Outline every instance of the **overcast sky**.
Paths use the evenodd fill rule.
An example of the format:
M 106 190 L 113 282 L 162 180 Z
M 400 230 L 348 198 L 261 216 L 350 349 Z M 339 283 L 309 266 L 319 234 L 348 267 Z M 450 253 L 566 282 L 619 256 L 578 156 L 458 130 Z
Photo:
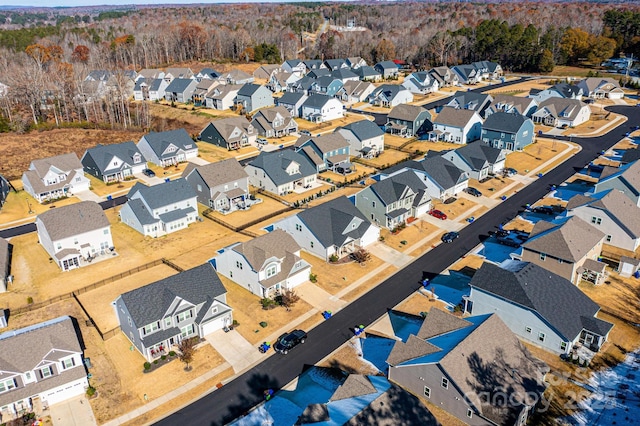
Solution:
M 198 1 L 190 0 L 155 1 L 151 0 L 46 0 L 0 0 L 0 5 L 23 6 L 38 6 L 57 7 L 59 6 L 68 7 L 94 5 L 107 5 L 154 4 L 192 4 L 215 3 L 236 3 L 259 2 L 271 2 L 278 1 L 282 2 L 282 0 L 202 0 Z

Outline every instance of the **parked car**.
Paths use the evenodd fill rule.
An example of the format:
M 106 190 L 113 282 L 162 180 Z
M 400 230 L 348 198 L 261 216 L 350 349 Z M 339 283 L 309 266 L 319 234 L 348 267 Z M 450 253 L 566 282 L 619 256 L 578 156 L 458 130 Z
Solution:
M 260 144 L 264 145 L 268 144 L 268 143 L 267 139 L 259 137 L 256 140 L 257 143 Z
M 450 204 L 454 203 L 457 199 L 454 197 L 450 197 L 448 198 L 442 202 L 444 203 L 442 204 Z
M 299 133 L 300 135 L 311 136 L 311 132 L 307 130 L 300 130 Z
M 506 237 L 502 238 L 497 238 L 497 242 L 500 244 L 516 248 L 520 246 L 520 242 L 510 238 Z
M 478 189 L 471 187 L 467 187 L 465 190 L 468 194 L 474 196 L 474 197 L 478 197 L 482 196 L 482 194 Z
M 454 231 L 452 231 L 444 234 L 441 238 L 442 242 L 445 243 L 452 243 L 455 239 L 459 238 L 459 233 Z
M 302 330 L 296 329 L 291 332 L 281 335 L 273 347 L 275 351 L 286 355 L 289 351 L 295 347 L 300 344 L 304 344 L 307 337 L 307 333 Z
M 540 214 L 553 215 L 555 214 L 555 212 L 553 208 L 549 206 L 538 206 L 533 208 L 533 212 Z
M 150 169 L 146 168 L 148 169 L 145 169 L 141 172 L 146 176 L 151 177 L 155 177 L 156 175 L 154 171 Z
M 518 172 L 516 169 L 512 168 L 506 168 L 504 169 L 503 170 L 503 175 L 507 177 L 513 176 L 518 174 Z
M 447 215 L 441 211 L 436 209 L 429 211 L 429 215 L 442 220 L 446 220 L 447 219 Z

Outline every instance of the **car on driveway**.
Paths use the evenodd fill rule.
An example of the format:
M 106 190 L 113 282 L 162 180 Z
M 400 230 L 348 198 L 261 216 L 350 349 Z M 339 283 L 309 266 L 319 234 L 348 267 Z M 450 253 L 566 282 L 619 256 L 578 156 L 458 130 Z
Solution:
M 504 169 L 503 170 L 503 175 L 507 177 L 514 176 L 518 174 L 518 172 L 516 169 L 510 168 L 506 168 Z
M 483 195 L 482 194 L 478 189 L 471 187 L 467 187 L 465 190 L 466 193 L 475 197 L 479 197 Z
M 554 215 L 555 213 L 553 208 L 549 206 L 538 206 L 533 208 L 533 212 L 535 213 L 542 214 L 550 215 Z
M 141 172 L 146 176 L 151 177 L 155 177 L 156 175 L 154 171 L 150 169 L 145 169 Z
M 299 133 L 301 135 L 307 136 L 311 136 L 311 132 L 307 130 L 300 130 Z
M 295 347 L 300 344 L 304 344 L 307 337 L 307 333 L 302 330 L 297 329 L 287 333 L 280 336 L 274 346 L 275 351 L 286 355 L 289 351 Z
M 459 238 L 459 233 L 454 231 L 452 231 L 444 234 L 441 238 L 442 242 L 445 243 L 452 243 L 455 239 Z
M 259 144 L 265 145 L 269 143 L 268 142 L 267 139 L 260 137 L 256 139 L 256 142 Z
M 436 209 L 429 211 L 429 215 L 442 220 L 446 220 L 447 219 L 447 215 L 441 211 Z

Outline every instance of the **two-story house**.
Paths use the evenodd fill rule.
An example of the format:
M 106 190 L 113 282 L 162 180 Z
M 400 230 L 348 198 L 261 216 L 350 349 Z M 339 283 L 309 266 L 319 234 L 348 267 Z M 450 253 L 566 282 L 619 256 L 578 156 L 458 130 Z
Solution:
M 431 208 L 431 198 L 428 193 L 427 186 L 416 174 L 413 170 L 406 169 L 387 176 L 381 176 L 381 180 L 363 189 L 355 195 L 355 205 L 369 220 L 377 225 L 391 230 L 404 223 L 410 218 L 416 218 L 428 213 Z
M 464 109 L 476 111 L 481 118 L 485 118 L 487 110 L 493 100 L 492 96 L 488 94 L 466 91 L 459 91 L 454 93 L 449 101 L 445 106 L 460 109 Z
M 81 160 L 82 165 L 85 172 L 107 183 L 121 181 L 132 178 L 134 174 L 140 173 L 147 168 L 147 164 L 146 160 L 133 141 L 123 142 L 123 143 L 108 145 L 100 145 L 86 150 Z
M 544 90 L 535 89 L 531 89 L 529 96 L 535 99 L 539 104 L 550 98 L 563 98 L 568 99 L 581 100 L 584 93 L 582 88 L 576 85 L 564 83 L 558 83 Z
M 140 101 L 145 100 L 156 101 L 164 98 L 168 84 L 163 78 L 141 78 L 136 81 L 133 90 L 134 100 Z
M 392 134 L 408 137 L 416 136 L 426 132 L 432 129 L 431 121 L 432 117 L 430 112 L 421 106 L 404 104 L 400 104 L 391 109 L 387 117 L 387 122 L 385 126 L 385 131 Z
M 530 118 L 533 113 L 537 109 L 538 105 L 537 101 L 534 98 L 501 94 L 493 95 L 493 100 L 486 111 L 487 116 L 492 113 L 499 112 L 516 113 Z
M 229 84 L 227 85 L 223 85 L 217 86 L 210 90 L 205 96 L 205 107 L 218 110 L 226 110 L 233 107 L 238 92 L 243 85 L 233 85 Z
M 310 88 L 310 94 L 318 94 L 325 95 L 333 97 L 343 86 L 343 81 L 330 75 L 317 78 L 311 85 Z
M 89 179 L 85 177 L 82 164 L 75 153 L 70 153 L 57 156 L 32 161 L 28 170 L 22 176 L 23 189 L 40 203 L 47 201 L 66 197 L 75 193 L 89 190 L 90 183 Z
M 213 121 L 208 124 L 199 134 L 199 140 L 213 144 L 231 150 L 236 150 L 249 145 L 255 143 L 258 133 L 245 116 L 239 116 L 237 117 L 230 117 Z
M 245 166 L 245 170 L 248 176 L 250 185 L 268 191 L 277 195 L 285 195 L 297 189 L 302 190 L 309 188 L 316 182 L 317 174 L 317 168 L 307 157 L 290 149 L 284 149 L 270 152 L 263 151 Z
M 540 124 L 553 127 L 575 127 L 589 120 L 591 113 L 590 107 L 586 104 L 579 100 L 567 98 L 552 97 L 540 102 L 537 111 L 531 115 L 534 123 Z
M 241 209 L 245 209 L 249 207 L 248 175 L 238 161 L 234 158 L 224 160 L 200 166 L 189 162 L 182 175 L 191 186 L 197 195 L 198 202 L 219 212 L 228 213 Z
M 163 78 L 168 82 L 166 83 L 171 83 L 175 79 L 193 79 L 194 75 L 193 71 L 189 68 L 185 67 L 170 67 L 165 70 Z
M 186 338 L 203 337 L 233 324 L 232 309 L 227 303 L 226 298 L 227 291 L 210 262 L 201 265 L 120 295 L 113 304 L 122 332 L 149 362 L 164 355 Z
M 0 209 L 2 209 L 3 205 L 6 203 L 10 190 L 11 187 L 9 182 L 4 176 L 0 175 Z
M 92 201 L 85 201 L 74 204 L 60 207 L 46 211 L 38 215 L 35 222 L 40 245 L 44 248 L 56 264 L 64 271 L 84 266 L 97 257 L 111 254 L 114 248 L 110 224 L 100 205 Z
M 190 101 L 195 90 L 198 84 L 197 80 L 189 78 L 174 78 L 165 89 L 165 99 L 170 102 L 175 102 L 186 103 Z
M 368 65 L 366 61 L 362 58 L 358 56 L 356 57 L 347 57 L 345 60 L 346 65 L 353 70 L 357 69 L 363 66 L 367 66 Z
M 612 78 L 590 77 L 578 82 L 577 86 L 582 89 L 584 95 L 593 99 L 600 99 L 604 98 L 615 99 L 622 99 L 624 96 L 624 92 L 620 87 L 617 81 Z
M 504 168 L 507 154 L 506 150 L 492 147 L 478 141 L 464 145 L 457 149 L 442 153 L 442 157 L 452 162 L 459 169 L 466 172 L 470 178 L 482 181 L 491 175 L 500 173 Z
M 296 74 L 293 74 L 286 71 L 274 71 L 269 77 L 266 86 L 268 89 L 275 93 L 286 91 L 290 84 L 292 84 L 300 79 Z
M 294 59 L 290 60 L 287 60 L 282 63 L 281 69 L 290 73 L 298 75 L 300 77 L 304 76 L 307 72 L 307 68 L 304 62 L 298 59 Z
M 301 117 L 302 111 L 302 107 L 308 96 L 301 92 L 285 92 L 282 96 L 275 101 L 277 106 L 283 106 L 291 113 L 292 117 Z
M 249 84 L 254 82 L 255 78 L 251 75 L 241 70 L 237 69 L 233 69 L 219 75 L 218 80 L 224 84 L 239 85 Z
M 336 128 L 335 132 L 340 133 L 350 145 L 350 154 L 357 155 L 363 158 L 372 158 L 378 155 L 384 151 L 384 133 L 380 127 L 373 122 L 365 119 Z
M 489 115 L 482 125 L 482 141 L 490 146 L 494 148 L 515 151 L 521 150 L 533 142 L 534 134 L 534 124 L 532 120 L 524 116 L 517 113 L 510 113 L 499 111 Z
M 269 138 L 274 137 L 278 138 L 283 137 L 298 131 L 298 125 L 292 116 L 290 111 L 284 106 L 275 106 L 257 111 L 253 116 L 251 124 L 257 131 L 259 135 Z
M 190 159 L 198 156 L 198 148 L 196 144 L 183 127 L 175 130 L 160 132 L 151 132 L 141 137 L 136 146 L 148 161 L 161 167 L 165 167 L 188 161 Z
M 257 109 L 274 106 L 274 101 L 272 92 L 267 87 L 253 83 L 249 83 L 242 86 L 236 95 L 235 104 L 240 105 L 247 113 L 251 113 Z
M 134 185 L 126 196 L 128 200 L 120 210 L 119 215 L 122 222 L 144 235 L 156 238 L 171 233 L 187 228 L 190 224 L 195 222 L 198 216 L 196 192 L 183 178 L 151 186 L 147 186 L 139 182 Z
M 444 66 L 439 66 L 441 67 L 436 67 L 429 70 L 429 73 L 432 78 L 438 82 L 439 87 L 443 87 L 456 86 L 459 84 L 459 76 L 448 67 Z
M 350 81 L 345 82 L 341 89 L 337 91 L 335 96 L 345 103 L 350 104 L 366 101 L 367 97 L 375 90 L 375 86 L 371 82 L 365 81 Z
M 324 64 L 328 69 L 332 71 L 337 70 L 343 68 L 349 68 L 349 67 L 346 62 L 345 59 L 339 58 L 335 58 L 337 59 L 328 59 L 324 60 Z
M 261 298 L 273 297 L 285 290 L 291 290 L 300 284 L 308 280 L 311 269 L 311 265 L 300 257 L 300 247 L 291 235 L 282 230 L 276 230 L 243 243 L 236 243 L 218 251 L 218 254 L 212 261 L 218 273 L 228 278 Z
M 390 84 L 383 84 L 372 91 L 366 100 L 373 105 L 392 108 L 401 104 L 406 104 L 413 101 L 413 94 L 403 86 Z
M 424 95 L 435 92 L 439 89 L 439 84 L 437 80 L 431 77 L 431 75 L 426 71 L 417 71 L 406 76 L 403 81 L 402 85 L 410 91 L 415 94 L 419 94 Z
M 350 172 L 352 166 L 350 162 L 351 150 L 350 144 L 340 132 L 311 137 L 305 136 L 300 137 L 294 145 L 295 151 L 307 157 L 309 161 L 315 165 L 318 173 L 327 170 L 333 171 L 344 174 Z
M 361 81 L 374 82 L 378 82 L 382 80 L 382 73 L 378 71 L 373 67 L 365 65 L 352 70 L 358 76 Z
M 282 229 L 291 235 L 302 249 L 329 262 L 332 257 L 342 258 L 361 248 L 365 248 L 379 239 L 380 233 L 380 228 L 370 222 L 366 218 L 347 197 L 342 196 L 313 207 L 306 209 L 273 224 L 274 229 Z
M 318 123 L 325 122 L 344 117 L 344 108 L 341 102 L 336 98 L 320 94 L 312 94 L 304 101 L 301 107 L 301 117 L 309 121 Z
M 514 260 L 504 261 L 500 266 L 485 262 L 476 272 L 470 282 L 470 295 L 466 297 L 466 310 L 475 315 L 497 314 L 512 331 L 521 338 L 539 347 L 559 355 L 567 355 L 580 345 L 596 353 L 606 341 L 613 325 L 596 317 L 600 307 L 568 280 L 533 263 Z
M 469 178 L 468 173 L 458 168 L 450 161 L 440 156 L 435 156 L 426 158 L 420 161 L 410 160 L 388 168 L 385 172 L 390 174 L 406 168 L 413 170 L 427 186 L 428 192 L 432 199 L 438 199 L 443 201 L 451 197 L 454 197 L 468 187 Z
M 606 167 L 601 174 L 599 179 L 594 186 L 594 192 L 598 193 L 612 189 L 620 191 L 626 195 L 634 204 L 640 207 L 640 161 L 636 160 L 622 165 L 618 168 L 612 168 Z M 633 152 L 637 150 L 627 150 Z
M 461 64 L 461 65 L 452 66 L 451 70 L 457 75 L 459 83 L 469 85 L 473 85 L 479 83 L 482 79 L 481 75 L 478 71 L 473 65 L 469 64 Z
M 481 138 L 482 120 L 476 111 L 468 109 L 458 109 L 451 107 L 444 107 L 436 117 L 432 120 L 433 128 L 429 133 L 429 139 L 433 141 L 441 141 L 459 144 L 464 144 Z
M 89 386 L 84 363 L 83 352 L 73 319 L 67 316 L 63 316 L 23 328 L 6 332 L 0 335 L 0 420 L 4 425 L 28 413 L 34 413 L 36 417 L 43 415 L 43 410 L 76 397 L 83 396 Z
M 383 61 L 376 63 L 373 67 L 382 77 L 384 79 L 397 78 L 399 71 L 397 64 L 390 60 L 386 60 L 388 61 Z

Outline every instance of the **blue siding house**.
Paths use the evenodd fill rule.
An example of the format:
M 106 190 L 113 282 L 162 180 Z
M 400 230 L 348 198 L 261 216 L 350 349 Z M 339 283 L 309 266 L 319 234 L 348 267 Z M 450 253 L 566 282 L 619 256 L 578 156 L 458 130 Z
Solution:
M 504 149 L 512 151 L 521 150 L 525 147 L 533 142 L 534 132 L 534 125 L 531 119 L 519 114 L 509 113 L 499 111 L 492 114 L 486 119 L 482 126 L 482 134 L 481 138 L 483 142 L 494 148 Z

